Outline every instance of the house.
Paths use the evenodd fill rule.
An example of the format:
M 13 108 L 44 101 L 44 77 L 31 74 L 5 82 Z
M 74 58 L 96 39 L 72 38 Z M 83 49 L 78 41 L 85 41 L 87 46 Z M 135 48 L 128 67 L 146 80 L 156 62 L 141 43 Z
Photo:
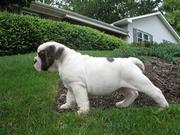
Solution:
M 166 42 L 176 43 L 180 43 L 180 38 L 179 36 L 160 12 L 153 13 L 135 17 L 122 19 L 111 24 L 110 24 L 100 21 L 69 11 L 59 8 L 35 1 L 36 2 L 32 2 L 30 8 L 24 7 L 20 10 L 21 14 L 29 14 L 41 17 L 55 20 L 60 21 L 66 21 L 70 23 L 86 26 L 88 26 L 99 30 L 109 34 L 114 35 L 128 41 L 128 43 L 147 42 L 155 42 L 159 43 Z
M 138 42 L 155 42 L 160 43 L 165 42 L 176 43 L 180 43 L 180 38 L 178 35 L 165 18 L 160 12 L 155 12 L 157 13 L 153 13 L 135 17 L 130 18 L 126 18 L 112 23 L 113 26 L 117 26 L 126 30 L 129 32 L 129 36 L 126 37 L 126 39 L 129 43 Z

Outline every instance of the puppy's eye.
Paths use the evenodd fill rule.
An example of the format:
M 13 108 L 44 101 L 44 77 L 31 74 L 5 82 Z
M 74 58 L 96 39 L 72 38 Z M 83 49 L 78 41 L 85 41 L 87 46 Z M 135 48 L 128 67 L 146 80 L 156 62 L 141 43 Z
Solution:
M 39 52 L 38 55 L 38 56 L 42 56 L 43 54 L 43 52 Z

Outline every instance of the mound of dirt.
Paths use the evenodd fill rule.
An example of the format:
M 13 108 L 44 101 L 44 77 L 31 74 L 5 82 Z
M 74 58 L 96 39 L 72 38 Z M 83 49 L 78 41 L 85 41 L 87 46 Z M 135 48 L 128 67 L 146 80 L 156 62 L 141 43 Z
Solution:
M 169 102 L 173 102 L 180 103 L 180 58 L 176 58 L 175 62 L 167 62 L 167 61 L 156 58 L 152 58 L 149 62 L 145 63 L 145 73 L 144 73 L 156 86 L 160 88 L 168 101 Z M 116 102 L 120 101 L 123 99 L 123 95 L 121 94 L 120 90 L 119 90 L 107 96 L 89 96 L 90 102 L 90 106 L 93 107 L 102 107 L 106 108 L 109 107 L 114 106 Z M 65 101 L 67 91 L 66 89 L 60 81 L 59 86 L 59 88 L 58 93 L 55 100 L 54 105 L 57 111 L 58 111 L 60 112 L 64 110 L 59 110 L 59 106 L 66 102 Z M 149 105 L 156 105 L 156 103 L 150 98 L 142 93 L 138 93 L 140 94 L 133 104 L 140 106 Z

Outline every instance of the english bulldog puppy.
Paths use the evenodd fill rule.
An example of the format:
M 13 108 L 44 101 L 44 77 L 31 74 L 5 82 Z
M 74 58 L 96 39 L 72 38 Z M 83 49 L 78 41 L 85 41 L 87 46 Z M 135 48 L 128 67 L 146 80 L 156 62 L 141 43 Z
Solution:
M 127 88 L 123 91 L 125 95 L 124 100 L 117 102 L 116 105 L 118 107 L 126 107 L 132 104 L 138 96 L 138 92 L 144 93 L 154 99 L 156 103 L 158 103 L 160 107 L 169 107 L 168 103 L 165 98 L 160 89 L 155 86 L 143 73 L 144 69 L 144 64 L 138 59 L 133 57 L 125 58 L 114 58 L 98 57 L 94 57 L 86 55 L 83 55 L 76 51 L 67 47 L 64 45 L 53 41 L 49 41 L 40 45 L 37 50 L 37 55 L 34 59 L 34 66 L 37 71 L 47 70 L 54 71 L 58 71 L 59 74 L 63 82 L 65 87 L 68 89 L 66 97 L 66 103 L 59 108 L 64 109 L 68 109 L 72 107 L 77 103 L 79 108 L 78 112 L 79 114 L 88 112 L 90 108 L 88 97 L 89 94 L 94 95 L 105 95 L 110 94 L 114 91 L 122 87 Z

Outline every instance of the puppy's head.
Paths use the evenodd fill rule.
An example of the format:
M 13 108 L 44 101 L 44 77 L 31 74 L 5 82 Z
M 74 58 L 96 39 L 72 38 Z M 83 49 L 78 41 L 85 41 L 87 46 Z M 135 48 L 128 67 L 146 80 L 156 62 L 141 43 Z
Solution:
M 56 42 L 52 41 L 48 42 L 47 42 L 40 45 L 37 50 L 37 55 L 34 59 L 34 66 L 37 71 L 42 71 L 40 70 L 48 71 L 46 70 L 54 71 L 58 71 L 57 66 L 57 60 L 60 59 L 64 52 L 64 46 Z

